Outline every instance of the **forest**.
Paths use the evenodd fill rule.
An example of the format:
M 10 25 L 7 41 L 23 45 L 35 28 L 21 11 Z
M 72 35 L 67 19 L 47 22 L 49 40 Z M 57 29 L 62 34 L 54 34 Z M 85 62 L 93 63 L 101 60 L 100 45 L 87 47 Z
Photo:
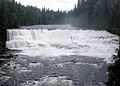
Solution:
M 109 29 L 115 28 L 119 28 L 120 26 L 119 21 L 120 23 L 120 1 L 118 0 L 96 0 L 78 0 L 78 4 L 76 4 L 74 8 L 67 12 L 65 11 L 60 11 L 58 8 L 58 11 L 54 11 L 46 8 L 38 9 L 37 7 L 29 6 L 24 6 L 19 3 L 18 3 L 13 0 L 0 0 L 0 28 L 14 28 L 19 26 L 28 25 L 48 24 L 70 24 L 81 27 L 97 28 L 106 29 L 111 30 Z
M 74 8 L 73 12 L 70 12 L 70 14 L 72 14 L 74 19 L 76 20 L 76 24 L 81 27 L 86 27 L 99 28 L 106 29 L 115 28 L 119 28 L 120 26 L 120 1 L 118 0 L 85 0 L 87 1 L 83 0 L 78 0 L 78 4 L 74 6 L 76 7 Z
M 24 6 L 19 3 L 18 3 L 13 0 L 0 0 L 0 50 L 4 49 L 5 48 L 6 36 L 6 29 L 11 28 L 17 28 L 20 26 L 34 25 L 45 24 L 71 24 L 74 26 L 83 27 L 81 28 L 98 29 L 104 29 L 112 33 L 114 33 L 118 35 L 120 35 L 120 0 L 78 0 L 78 2 L 74 7 L 74 8 L 67 12 L 65 11 L 60 11 L 58 8 L 58 11 L 54 11 L 46 8 L 38 9 L 37 7 L 29 6 Z M 109 76 L 109 79 L 108 86 L 120 86 L 120 81 L 119 83 L 120 77 L 120 69 L 119 71 L 120 65 L 120 51 L 118 51 L 117 61 L 108 68 L 110 78 Z

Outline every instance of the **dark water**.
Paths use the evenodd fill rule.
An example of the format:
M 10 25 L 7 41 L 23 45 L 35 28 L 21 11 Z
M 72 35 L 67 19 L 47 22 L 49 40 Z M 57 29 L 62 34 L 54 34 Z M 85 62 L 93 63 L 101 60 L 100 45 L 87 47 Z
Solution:
M 16 55 L 18 56 L 14 56 L 10 59 L 4 64 L 2 66 L 0 69 L 1 70 L 0 73 L 1 79 L 0 77 L 1 85 L 2 86 L 105 86 L 105 82 L 107 81 L 107 76 L 106 72 L 107 64 L 102 60 L 104 59 L 96 59 L 92 57 L 78 56 L 74 55 L 68 56 L 55 57 L 51 57 L 47 58 L 22 56 L 23 55 Z M 57 59 L 54 59 L 55 58 Z

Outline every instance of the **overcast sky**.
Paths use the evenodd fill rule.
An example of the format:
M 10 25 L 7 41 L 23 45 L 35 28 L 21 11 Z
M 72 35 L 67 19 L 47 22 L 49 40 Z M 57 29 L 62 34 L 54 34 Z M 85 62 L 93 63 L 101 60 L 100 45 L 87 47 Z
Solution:
M 57 11 L 59 7 L 60 10 L 69 10 L 73 8 L 74 8 L 74 6 L 77 2 L 77 0 L 16 0 L 16 1 L 21 3 L 21 4 L 26 6 L 29 5 L 35 6 L 39 8 L 45 7 L 48 8 L 52 9 L 56 11 Z

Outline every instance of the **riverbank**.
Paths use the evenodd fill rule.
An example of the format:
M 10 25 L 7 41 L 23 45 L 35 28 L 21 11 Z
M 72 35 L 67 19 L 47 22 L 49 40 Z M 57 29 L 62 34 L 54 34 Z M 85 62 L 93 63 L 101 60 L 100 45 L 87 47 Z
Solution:
M 108 74 L 109 78 L 108 81 L 107 86 L 120 86 L 120 40 L 119 41 L 119 49 L 117 50 L 118 54 L 116 57 L 115 55 L 113 61 L 114 59 L 114 63 L 109 65 L 108 70 Z M 120 28 L 115 28 L 112 33 L 117 34 L 119 37 L 120 35 L 120 29 L 119 31 Z M 120 37 L 118 38 L 120 39 Z M 110 30 L 110 32 L 111 32 L 111 31 Z
M 109 32 L 117 35 L 120 36 L 120 28 L 114 28 L 106 30 L 109 31 Z

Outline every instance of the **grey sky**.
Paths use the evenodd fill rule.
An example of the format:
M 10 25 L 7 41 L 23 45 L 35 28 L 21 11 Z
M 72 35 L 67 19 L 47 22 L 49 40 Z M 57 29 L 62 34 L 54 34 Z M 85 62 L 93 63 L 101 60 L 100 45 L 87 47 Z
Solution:
M 16 1 L 21 3 L 22 4 L 26 6 L 29 5 L 35 6 L 39 8 L 45 7 L 48 8 L 55 10 L 55 11 L 59 9 L 58 8 L 61 10 L 69 10 L 73 8 L 74 8 L 74 6 L 77 2 L 77 0 L 16 0 Z

